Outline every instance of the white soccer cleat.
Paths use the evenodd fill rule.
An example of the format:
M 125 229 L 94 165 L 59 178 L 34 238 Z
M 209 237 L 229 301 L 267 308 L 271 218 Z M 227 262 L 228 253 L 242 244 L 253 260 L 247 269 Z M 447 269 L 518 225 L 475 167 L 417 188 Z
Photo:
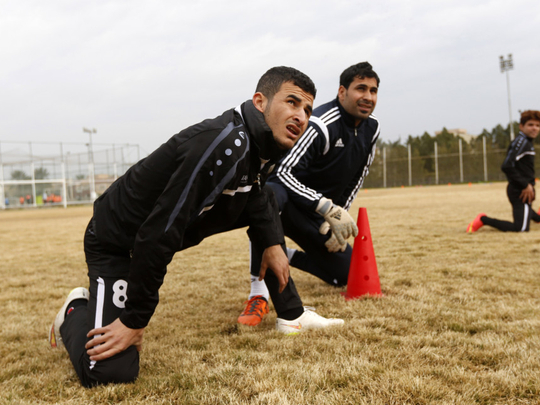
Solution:
M 57 314 L 49 332 L 49 341 L 50 345 L 54 348 L 63 346 L 63 342 L 60 333 L 60 328 L 63 323 L 65 319 L 65 313 L 70 303 L 78 299 L 86 299 L 88 302 L 90 295 L 89 290 L 83 287 L 78 287 L 72 290 L 71 290 L 63 305 L 60 310 Z
M 304 307 L 304 313 L 299 317 L 293 320 L 288 320 L 277 318 L 276 323 L 276 329 L 279 331 L 288 335 L 300 333 L 309 329 L 319 329 L 334 326 L 340 326 L 344 324 L 344 320 L 335 318 L 325 318 L 317 314 L 313 307 Z

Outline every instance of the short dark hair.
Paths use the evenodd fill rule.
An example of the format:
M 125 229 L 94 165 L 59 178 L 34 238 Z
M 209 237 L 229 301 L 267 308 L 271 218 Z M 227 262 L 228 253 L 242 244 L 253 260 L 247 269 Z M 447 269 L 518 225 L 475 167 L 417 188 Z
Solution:
M 306 92 L 316 97 L 316 91 L 317 91 L 313 82 L 308 76 L 294 68 L 282 66 L 278 67 L 274 67 L 268 70 L 260 79 L 256 88 L 256 92 L 259 92 L 266 96 L 269 100 L 273 99 L 274 95 L 278 92 L 284 82 L 291 82 Z
M 540 111 L 534 110 L 527 110 L 521 113 L 520 124 L 523 125 L 527 122 L 531 120 L 535 120 L 540 122 Z
M 375 78 L 379 87 L 380 80 L 376 72 L 372 70 L 372 65 L 367 62 L 362 62 L 351 66 L 344 70 L 340 76 L 340 86 L 343 86 L 347 89 L 354 80 L 356 78 L 362 79 L 365 78 Z

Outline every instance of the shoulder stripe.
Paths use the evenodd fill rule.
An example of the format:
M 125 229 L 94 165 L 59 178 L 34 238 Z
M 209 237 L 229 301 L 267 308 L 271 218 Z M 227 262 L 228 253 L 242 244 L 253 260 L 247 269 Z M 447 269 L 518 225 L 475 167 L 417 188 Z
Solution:
M 340 119 L 341 117 L 341 115 L 335 115 L 333 116 L 328 118 L 325 122 L 328 126 L 329 125 L 334 122 Z
M 214 202 L 216 198 L 219 194 L 224 194 L 233 195 L 237 192 L 249 192 L 249 190 L 243 190 L 249 187 L 250 190 L 252 186 L 243 187 L 236 190 L 224 190 L 224 188 L 233 178 L 236 172 L 239 162 L 244 159 L 250 147 L 245 149 L 243 154 L 240 159 L 235 162 L 235 163 L 211 193 L 205 199 L 201 206 L 202 207 L 199 213 L 199 215 L 206 211 L 211 209 L 215 204 L 209 205 L 209 204 Z M 249 146 L 249 140 L 247 145 Z
M 300 140 L 286 156 L 283 160 L 278 169 L 276 174 L 284 184 L 288 188 L 307 199 L 314 201 L 319 199 L 320 197 L 319 193 L 307 187 L 299 182 L 291 173 L 291 168 L 295 166 L 311 144 L 318 134 L 318 133 L 314 128 L 309 127 Z
M 340 115 L 339 109 L 337 106 L 329 110 L 323 114 L 319 117 L 321 120 L 326 121 L 329 116 L 333 116 L 336 114 Z
M 360 177 L 357 184 L 349 196 L 344 206 L 344 208 L 348 211 L 353 202 L 356 197 L 359 190 L 363 185 L 365 179 L 369 173 L 369 169 L 375 157 L 376 153 L 376 147 L 375 142 L 379 134 L 379 130 L 377 128 L 377 132 L 374 136 L 375 141 L 372 143 L 372 149 L 368 157 L 366 164 Z
M 371 141 L 372 146 L 375 145 L 376 141 L 377 141 L 380 134 L 380 125 L 379 121 L 375 119 L 377 123 L 377 128 L 375 134 L 373 135 L 372 142 Z M 374 118 L 374 116 L 370 116 L 373 118 Z
M 297 143 L 286 156 L 283 160 L 279 168 L 279 171 L 283 171 L 290 167 L 295 165 L 311 144 L 317 135 L 317 131 L 313 128 L 309 127 Z
M 327 154 L 330 148 L 330 138 L 328 129 L 328 125 L 338 120 L 341 116 L 338 106 L 332 108 L 323 114 L 319 117 L 312 116 L 310 119 L 312 121 L 320 128 L 324 135 L 326 139 L 326 145 L 323 152 L 323 156 Z
M 527 151 L 517 156 L 515 160 L 518 161 L 526 155 L 533 155 L 533 156 L 535 155 L 535 151 Z
M 323 154 L 326 155 L 330 147 L 330 142 L 328 129 L 326 124 L 318 117 L 313 116 L 310 118 L 310 122 L 311 121 L 319 127 L 325 137 L 326 141 L 326 143 Z
M 178 215 L 186 200 L 189 192 L 190 191 L 194 181 L 204 163 L 222 140 L 226 138 L 233 130 L 239 126 L 235 127 L 233 122 L 229 122 L 227 125 L 215 139 L 203 154 L 194 169 L 185 187 L 168 220 L 165 230 L 166 233 Z M 244 157 L 249 147 L 249 142 L 248 146 L 244 152 Z M 234 168 L 236 168 L 235 164 Z
M 509 146 L 507 154 L 503 163 L 503 166 L 510 167 L 515 167 L 515 162 L 519 161 L 522 158 L 529 152 L 535 152 L 528 147 L 529 143 L 527 142 L 527 138 L 520 132 L 519 134 Z

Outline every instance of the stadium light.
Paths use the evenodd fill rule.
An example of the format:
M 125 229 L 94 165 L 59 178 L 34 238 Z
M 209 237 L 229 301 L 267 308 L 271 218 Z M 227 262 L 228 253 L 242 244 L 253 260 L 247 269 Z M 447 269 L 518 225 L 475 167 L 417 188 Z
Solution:
M 93 151 L 92 144 L 92 133 L 97 133 L 97 129 L 88 129 L 83 127 L 83 132 L 88 133 L 89 135 L 89 173 L 90 191 L 90 197 L 93 202 L 97 197 L 95 189 L 94 163 Z
M 507 86 L 508 100 L 509 109 L 510 127 L 510 132 L 511 140 L 514 140 L 514 132 L 512 116 L 511 109 L 510 86 L 509 79 L 509 70 L 513 70 L 513 65 L 512 54 L 508 54 L 508 59 L 505 60 L 503 56 L 500 56 L 500 65 L 501 73 L 506 73 Z

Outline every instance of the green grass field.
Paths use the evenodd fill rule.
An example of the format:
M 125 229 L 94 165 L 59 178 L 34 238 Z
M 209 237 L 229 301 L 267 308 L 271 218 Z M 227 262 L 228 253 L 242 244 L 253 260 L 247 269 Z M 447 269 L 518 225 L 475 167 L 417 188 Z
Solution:
M 139 378 L 135 384 L 106 386 L 89 389 L 81 388 L 64 349 L 51 350 L 46 339 L 49 326 L 71 287 L 87 284 L 82 242 L 83 231 L 91 215 L 91 207 L 0 212 L 0 404 L 470 404 L 540 404 L 540 225 L 532 223 L 529 234 L 504 234 L 486 227 L 474 234 L 465 234 L 466 226 L 480 211 L 502 219 L 512 218 L 503 183 L 490 184 L 362 190 L 350 212 L 356 217 L 359 206 L 367 207 L 383 296 L 345 301 L 338 290 L 294 268 L 292 274 L 305 305 L 315 306 L 321 315 L 345 318 L 345 327 L 285 337 L 274 330 L 275 312 L 271 311 L 261 326 L 249 329 L 237 326 L 236 319 L 249 292 L 248 241 L 244 230 L 213 236 L 197 247 L 177 254 L 169 268 L 157 310 L 146 330 Z

